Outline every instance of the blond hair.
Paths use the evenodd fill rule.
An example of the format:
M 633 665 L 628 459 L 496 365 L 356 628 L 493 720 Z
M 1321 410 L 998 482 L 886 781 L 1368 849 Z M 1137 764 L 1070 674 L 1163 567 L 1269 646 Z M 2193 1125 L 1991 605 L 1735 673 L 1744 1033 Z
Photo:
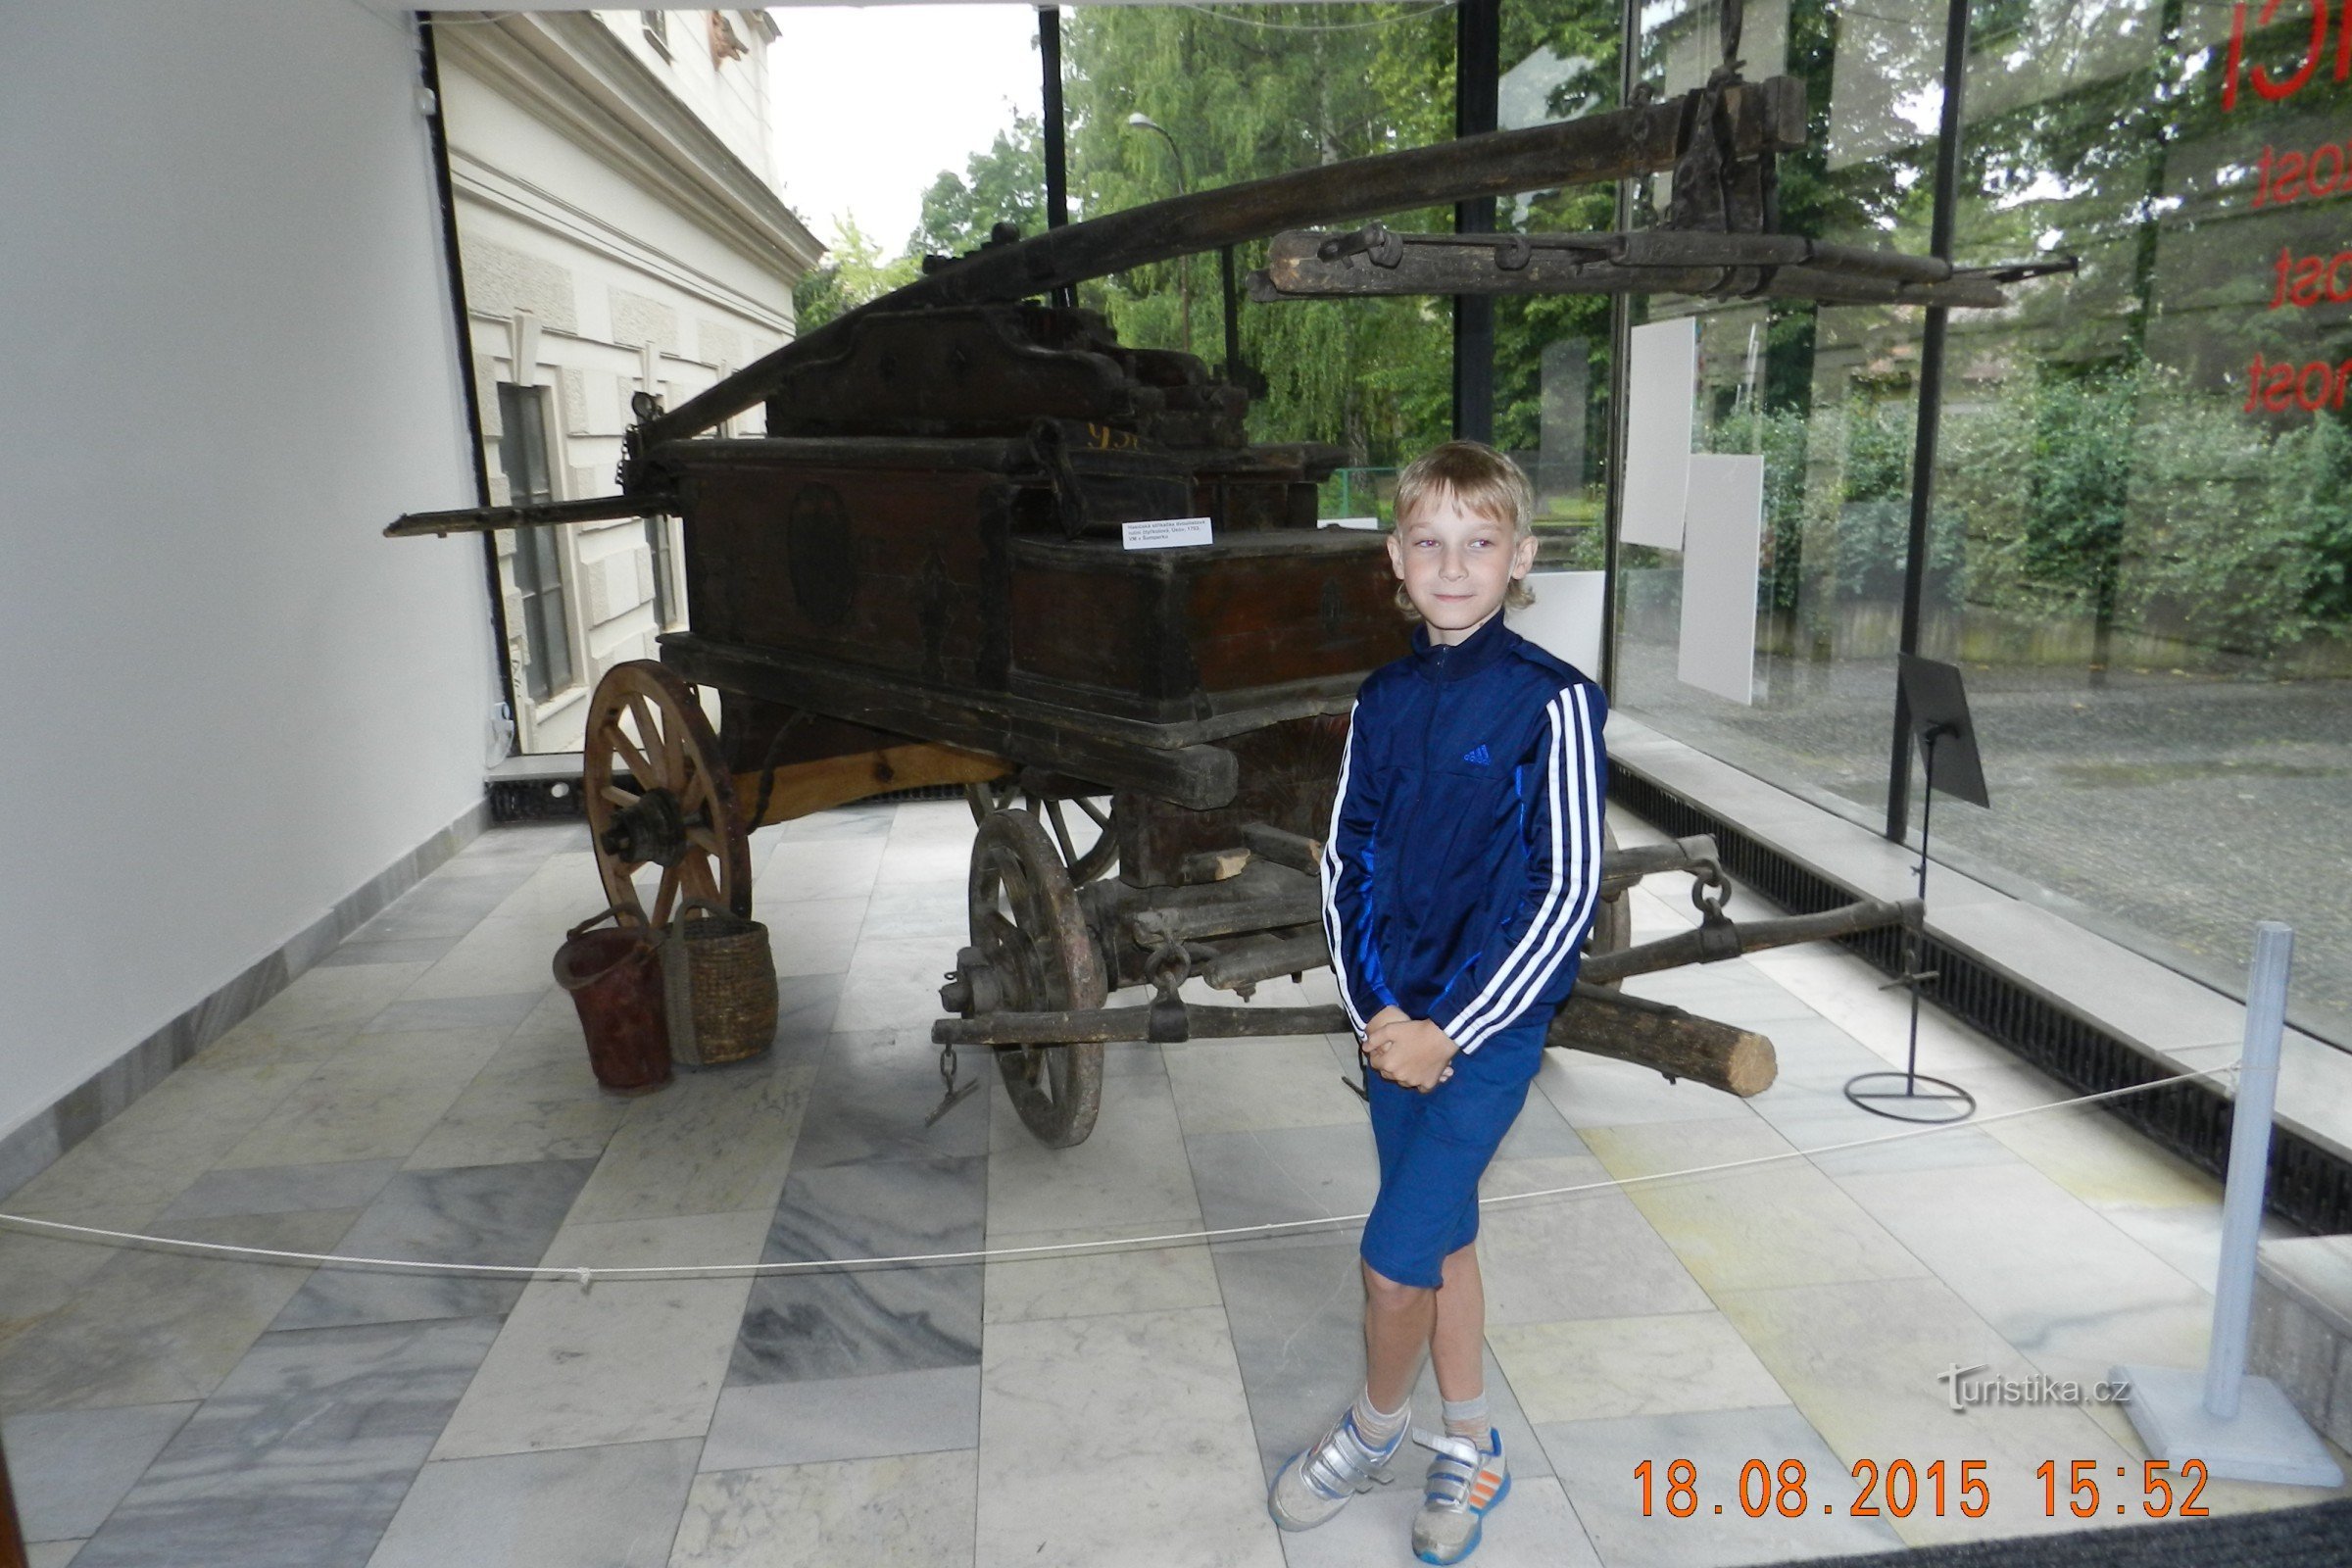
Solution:
M 1515 542 L 1533 535 L 1534 495 L 1531 483 L 1519 466 L 1503 454 L 1485 443 L 1455 439 L 1442 444 L 1417 457 L 1398 475 L 1395 502 L 1396 525 L 1402 528 L 1408 516 L 1426 503 L 1450 498 L 1466 511 L 1512 525 Z M 1522 610 L 1535 603 L 1535 595 L 1524 579 L 1512 579 L 1505 594 L 1505 610 Z M 1421 619 L 1400 581 L 1395 593 L 1396 603 L 1410 620 Z

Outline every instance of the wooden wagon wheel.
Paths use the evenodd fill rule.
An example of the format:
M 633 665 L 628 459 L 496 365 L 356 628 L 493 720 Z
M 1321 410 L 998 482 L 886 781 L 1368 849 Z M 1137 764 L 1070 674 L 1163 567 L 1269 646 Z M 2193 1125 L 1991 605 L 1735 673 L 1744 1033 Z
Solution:
M 748 840 L 739 826 L 731 779 L 716 740 L 691 686 L 657 661 L 632 661 L 613 665 L 599 682 L 591 701 L 584 744 L 585 804 L 600 878 L 624 923 L 665 926 L 689 899 L 704 899 L 749 918 L 752 897 Z M 661 868 L 650 906 L 637 888 L 636 874 L 649 865 Z
M 974 844 L 968 887 L 971 942 L 998 975 L 1004 1011 L 1064 1011 L 1101 1007 L 1108 994 L 1103 969 L 1060 856 L 1040 821 L 1028 811 L 999 809 L 983 820 Z M 996 1056 L 1007 1091 L 1024 1124 L 1048 1147 L 1073 1147 L 1089 1136 L 1100 1108 L 1103 1051 L 1100 1043 L 1000 1048 Z
M 965 797 L 976 822 L 984 823 L 992 812 L 1022 806 L 1050 829 L 1073 884 L 1082 885 L 1100 879 L 1117 863 L 1117 844 L 1112 798 L 1107 794 L 1038 795 L 1015 779 L 964 785 Z M 1083 820 L 1092 823 L 1091 838 L 1085 826 L 1074 831 L 1065 805 L 1074 805 Z
M 1632 944 L 1632 913 L 1630 902 L 1625 891 L 1599 900 L 1583 951 L 1588 955 L 1599 955 L 1626 951 Z M 1604 854 L 1618 848 L 1614 832 L 1604 823 Z M 1611 981 L 1604 984 L 1613 989 L 1621 982 Z

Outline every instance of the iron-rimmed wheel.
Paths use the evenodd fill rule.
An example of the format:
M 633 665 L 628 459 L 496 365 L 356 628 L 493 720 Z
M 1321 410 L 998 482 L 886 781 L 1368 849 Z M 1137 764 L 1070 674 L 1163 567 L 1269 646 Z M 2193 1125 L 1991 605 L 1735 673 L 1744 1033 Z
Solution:
M 592 696 L 583 748 L 585 807 L 600 878 L 622 922 L 664 927 L 692 898 L 709 901 L 749 918 L 752 899 L 748 837 L 740 830 L 730 776 L 714 735 L 690 685 L 657 661 L 629 661 L 608 669 Z M 648 865 L 660 870 L 650 902 L 642 895 L 635 878 Z
M 1104 972 L 1059 852 L 1036 816 L 1025 810 L 997 810 L 982 820 L 973 847 L 968 887 L 971 944 L 997 975 L 999 1006 L 1006 1011 L 1063 1011 L 1099 1008 L 1108 995 Z M 996 1060 L 1021 1121 L 1049 1148 L 1073 1147 L 1088 1138 L 1100 1110 L 1103 1054 L 1101 1043 L 999 1048 Z

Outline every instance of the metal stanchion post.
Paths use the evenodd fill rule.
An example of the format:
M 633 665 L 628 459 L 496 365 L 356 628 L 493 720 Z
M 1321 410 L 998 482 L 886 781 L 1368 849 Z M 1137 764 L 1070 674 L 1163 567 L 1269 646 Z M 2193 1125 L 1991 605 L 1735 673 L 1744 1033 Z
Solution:
M 2293 933 L 2283 922 L 2258 924 L 2224 1198 L 2222 1242 L 2208 1364 L 2203 1374 L 2171 1368 L 2129 1365 L 2114 1367 L 2110 1378 L 2130 1382 L 2129 1416 L 2152 1455 L 2174 1463 L 2200 1459 L 2214 1477 L 2325 1488 L 2341 1487 L 2343 1473 L 2283 1394 L 2268 1379 L 2244 1375 Z

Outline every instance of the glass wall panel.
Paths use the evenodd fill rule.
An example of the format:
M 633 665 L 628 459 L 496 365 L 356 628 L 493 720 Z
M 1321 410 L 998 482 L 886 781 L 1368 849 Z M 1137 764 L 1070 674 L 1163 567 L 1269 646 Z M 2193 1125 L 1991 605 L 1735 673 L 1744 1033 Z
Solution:
M 1090 7 L 1063 11 L 1063 58 L 1073 220 L 1319 164 L 1446 140 L 1452 136 L 1454 16 L 1415 4 L 1297 4 L 1239 9 Z M 1253 388 L 1251 439 L 1327 441 L 1348 447 L 1356 468 L 1335 478 L 1325 498 L 1325 515 L 1370 514 L 1381 508 L 1395 466 L 1450 431 L 1450 321 L 1445 300 L 1395 298 L 1238 305 L 1241 356 Z M 1132 270 L 1080 287 L 1080 304 L 1104 312 L 1125 344 L 1189 349 L 1216 368 L 1226 359 L 1219 257 L 1207 254 Z M 1449 209 L 1387 217 L 1398 229 L 1449 229 Z M 1263 243 L 1236 248 L 1236 278 L 1265 265 Z
M 1665 732 L 1860 821 L 1884 823 L 1922 328 L 1918 310 L 1786 302 L 1727 304 L 1659 295 L 1637 307 L 1652 322 L 1694 317 L 1698 347 L 1693 426 L 1700 451 L 1761 456 L 1765 509 L 1759 532 L 1753 701 L 1742 704 L 1683 680 L 1686 640 L 1740 631 L 1684 620 L 1685 552 L 1628 546 L 1620 555 L 1617 707 Z M 1931 211 L 1932 164 L 1940 100 L 1940 8 L 1913 0 L 1750 0 L 1740 50 L 1750 81 L 1788 73 L 1806 85 L 1808 145 L 1780 160 L 1782 230 L 1826 240 L 1925 251 Z M 1720 9 L 1712 0 L 1670 0 L 1642 9 L 1642 77 L 1669 96 L 1701 84 L 1721 59 Z M 1643 182 L 1637 220 L 1654 222 L 1672 198 L 1669 175 Z
M 2344 403 L 2352 368 L 2352 254 L 2343 247 L 2347 32 L 2326 0 L 2266 8 L 2199 0 L 1978 0 L 1973 11 L 1957 259 L 1981 264 L 2052 249 L 2082 257 L 2081 276 L 2027 285 L 2009 311 L 1953 315 L 1924 651 L 1964 663 L 1981 728 L 1993 808 L 1937 810 L 1936 839 L 1992 873 L 2075 902 L 2085 919 L 2229 988 L 2240 984 L 2254 919 L 2280 916 L 2297 924 L 2296 1017 L 2352 1041 L 2352 907 L 2333 840 L 2352 810 L 2352 437 Z
M 1600 569 L 1602 560 L 1609 414 L 1611 299 L 1604 295 L 1498 296 L 1495 301 L 1495 444 L 1514 455 L 1535 482 L 1543 569 Z M 1503 6 L 1497 124 L 1506 130 L 1582 117 L 1617 108 L 1622 9 L 1616 0 L 1518 0 Z M 1523 232 L 1592 232 L 1615 228 L 1616 187 L 1605 183 L 1530 193 L 1498 203 L 1497 227 Z

